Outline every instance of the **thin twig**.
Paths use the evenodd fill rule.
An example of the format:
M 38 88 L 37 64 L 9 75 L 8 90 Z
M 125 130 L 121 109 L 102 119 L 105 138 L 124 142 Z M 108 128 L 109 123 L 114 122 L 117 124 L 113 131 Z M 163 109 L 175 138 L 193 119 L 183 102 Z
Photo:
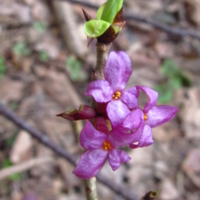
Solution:
M 148 19 L 141 17 L 133 15 L 128 15 L 124 14 L 124 19 L 129 20 L 134 20 L 136 21 L 145 23 L 153 26 L 153 27 L 163 31 L 170 34 L 180 36 L 182 37 L 189 36 L 200 40 L 200 34 L 199 34 L 195 31 L 183 29 L 174 28 L 161 23 L 155 21 L 150 19 Z
M 189 36 L 200 40 L 200 34 L 199 34 L 195 31 L 183 29 L 175 28 L 169 26 L 155 21 L 150 19 L 147 19 L 143 17 L 135 16 L 137 15 L 124 14 L 123 17 L 123 19 L 128 20 L 134 20 L 140 22 L 142 22 L 148 24 L 152 26 L 169 34 L 180 36 L 182 37 Z M 84 1 L 74 0 L 53 0 L 56 1 L 67 1 L 73 4 L 77 4 L 88 7 L 88 8 L 97 9 L 100 7 L 97 5 L 92 4 Z
M 38 165 L 43 165 L 50 162 L 53 162 L 53 158 L 49 157 L 43 157 L 45 158 L 40 157 L 40 158 L 31 159 L 31 160 L 21 163 L 17 165 L 12 166 L 8 168 L 2 169 L 0 172 L 0 180 L 2 180 L 16 173 L 18 173 L 28 170 L 33 167 L 37 166 Z
M 85 185 L 86 199 L 89 200 L 98 200 L 97 194 L 96 181 L 96 177 L 93 177 L 84 181 Z
M 77 25 L 76 23 L 72 5 L 70 3 L 66 2 L 57 1 L 53 1 L 53 5 L 57 20 L 60 26 L 62 35 L 67 46 L 69 50 L 80 58 L 82 58 L 82 59 L 86 56 L 87 52 L 87 50 L 86 46 L 82 41 L 80 38 L 79 32 L 77 30 Z
M 73 165 L 76 165 L 76 158 L 70 154 L 65 150 L 55 144 L 46 136 L 44 134 L 33 128 L 25 121 L 18 116 L 12 111 L 8 108 L 1 104 L 0 105 L 0 115 L 2 115 L 11 121 L 19 127 L 25 130 L 32 136 L 47 147 L 52 150 L 59 155 L 64 158 L 68 161 Z M 134 195 L 132 194 L 130 195 L 127 190 L 122 187 L 117 185 L 106 178 L 101 176 L 97 175 L 97 180 L 105 185 L 113 191 L 128 200 L 138 200 L 138 198 Z
M 55 144 L 45 135 L 37 130 L 33 128 L 25 121 L 18 116 L 12 111 L 6 107 L 1 104 L 0 105 L 0 114 L 4 116 L 8 119 L 15 123 L 17 126 L 25 130 L 29 133 L 36 139 L 40 142 L 54 151 L 74 165 L 76 164 L 76 159 L 71 155 L 63 149 Z

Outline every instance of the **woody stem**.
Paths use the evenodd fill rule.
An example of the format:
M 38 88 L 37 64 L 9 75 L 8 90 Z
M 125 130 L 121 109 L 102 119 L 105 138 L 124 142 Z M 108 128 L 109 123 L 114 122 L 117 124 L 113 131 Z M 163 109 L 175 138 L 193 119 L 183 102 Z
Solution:
M 104 73 L 103 73 L 105 66 L 108 56 L 109 51 L 112 43 L 106 44 L 97 42 L 96 46 L 97 48 L 96 54 L 97 56 L 96 64 L 95 69 L 92 74 L 92 78 L 91 76 L 92 81 L 97 80 L 102 80 L 106 79 L 104 77 Z
M 104 73 L 103 73 L 108 56 L 109 51 L 111 46 L 111 42 L 110 44 L 106 44 L 97 42 L 96 48 L 97 46 L 97 52 L 96 50 L 97 55 L 96 66 L 93 72 L 91 77 L 92 81 L 99 80 L 104 80 Z M 97 194 L 96 183 L 96 178 L 94 177 L 91 178 L 84 181 L 85 186 L 86 198 L 88 200 L 98 200 Z M 95 108 L 95 102 L 93 98 L 91 101 L 91 107 Z

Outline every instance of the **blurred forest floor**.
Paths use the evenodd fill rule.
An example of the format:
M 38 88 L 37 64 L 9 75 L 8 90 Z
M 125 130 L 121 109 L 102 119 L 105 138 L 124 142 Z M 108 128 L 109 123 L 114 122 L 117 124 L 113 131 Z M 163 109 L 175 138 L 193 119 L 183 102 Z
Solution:
M 90 81 L 90 76 L 96 60 L 95 49 L 96 40 L 87 49 L 87 39 L 83 31 L 84 19 L 82 12 L 82 7 L 95 19 L 97 11 L 78 5 L 73 5 L 65 2 L 33 0 L 0 0 L 0 102 L 8 106 L 27 122 L 47 135 L 56 143 L 75 155 L 80 156 L 82 149 L 78 142 L 77 135 L 73 133 L 76 125 L 55 116 L 67 109 L 78 107 L 80 103 L 89 104 L 90 99 L 83 96 Z M 180 108 L 177 116 L 171 121 L 153 130 L 155 143 L 149 147 L 135 150 L 126 149 L 128 153 L 132 158 L 130 162 L 121 166 L 119 170 L 113 172 L 107 163 L 100 173 L 116 183 L 121 184 L 129 190 L 133 191 L 140 197 L 150 190 L 159 188 L 160 194 L 157 200 L 200 200 L 200 41 L 194 38 L 174 36 L 158 30 L 147 24 L 127 19 L 127 23 L 112 45 L 112 51 L 125 50 L 132 60 L 133 73 L 129 81 L 128 88 L 137 85 L 144 85 L 155 89 L 160 93 L 159 104 L 169 104 Z M 72 174 L 73 167 L 64 160 L 60 158 L 51 151 L 30 137 L 25 131 L 21 130 L 2 116 L 0 116 L 0 177 L 3 169 L 33 160 L 34 164 L 19 173 L 11 174 L 5 178 L 0 179 L 0 200 L 85 200 L 84 190 L 82 182 Z M 159 0 L 124 0 L 124 13 L 138 15 L 177 28 L 200 31 L 200 0 L 169 0 L 165 1 Z M 115 194 L 103 185 L 98 183 L 99 200 L 122 200 L 121 196 Z M 101 5 L 104 1 L 86 0 L 90 3 Z M 141 96 L 140 101 L 142 107 L 147 100 Z M 62 24 L 56 21 L 62 17 Z

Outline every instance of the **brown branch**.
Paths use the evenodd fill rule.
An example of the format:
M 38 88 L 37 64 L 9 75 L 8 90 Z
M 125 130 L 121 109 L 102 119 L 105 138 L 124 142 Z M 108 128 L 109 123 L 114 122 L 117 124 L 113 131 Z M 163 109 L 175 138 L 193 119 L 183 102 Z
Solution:
M 147 19 L 143 17 L 141 17 L 134 15 L 124 14 L 123 17 L 123 19 L 128 20 L 134 20 L 138 22 L 142 22 L 150 25 L 169 34 L 174 35 L 180 36 L 182 37 L 189 36 L 197 39 L 200 40 L 200 33 L 199 35 L 196 31 L 183 29 L 175 28 L 169 26 L 155 21 L 150 19 Z M 98 6 L 84 1 L 74 0 L 53 0 L 56 1 L 67 1 L 73 4 L 77 4 L 88 7 L 88 8 L 97 9 L 100 7 Z
M 169 26 L 155 21 L 150 19 L 148 19 L 134 15 L 128 15 L 124 14 L 124 19 L 129 20 L 134 20 L 136 21 L 145 23 L 153 26 L 153 27 L 163 31 L 169 34 L 180 36 L 182 37 L 189 36 L 200 40 L 200 34 L 199 34 L 195 31 L 183 29 L 174 28 Z
M 64 158 L 68 161 L 73 165 L 76 165 L 76 158 L 65 150 L 60 147 L 54 143 L 46 136 L 44 134 L 33 128 L 25 121 L 8 108 L 1 104 L 0 105 L 0 115 L 2 115 L 11 121 L 15 124 L 22 129 L 26 130 L 29 134 L 47 147 L 52 150 L 59 155 Z M 109 188 L 116 193 L 128 200 L 138 200 L 138 198 L 133 194 L 128 193 L 128 191 L 121 186 L 119 186 L 112 182 L 106 178 L 99 175 L 97 175 L 97 180 L 108 187 Z
M 96 65 L 91 77 L 92 81 L 99 80 L 103 80 L 105 79 L 104 74 L 103 72 L 105 67 L 108 56 L 109 50 L 111 46 L 111 42 L 110 44 L 106 44 L 98 42 L 97 41 L 96 48 L 97 46 L 96 55 L 97 59 L 96 61 Z M 98 200 L 97 193 L 96 183 L 96 179 L 97 178 L 93 177 L 89 179 L 87 179 L 84 181 L 85 187 L 86 196 L 87 200 Z M 91 100 L 91 107 L 95 108 L 95 102 L 93 98 Z
M 102 80 L 106 79 L 104 77 L 104 73 L 103 73 L 105 66 L 108 56 L 109 51 L 111 46 L 111 42 L 110 44 L 106 44 L 97 42 L 96 47 L 97 47 L 96 50 L 97 48 L 96 57 L 97 57 L 95 69 L 93 73 L 92 74 L 92 78 L 91 76 L 92 81 L 98 80 Z
M 53 1 L 53 6 L 58 23 L 60 26 L 61 32 L 65 42 L 69 50 L 80 58 L 82 59 L 86 56 L 87 52 L 87 48 L 80 38 L 80 35 L 78 31 L 77 30 L 77 26 L 75 18 L 75 13 L 73 12 L 73 8 L 71 4 L 67 2 L 57 1 Z
M 47 136 L 37 130 L 33 128 L 25 121 L 18 116 L 12 111 L 8 108 L 0 104 L 0 114 L 4 116 L 8 119 L 15 123 L 17 126 L 27 131 L 33 137 L 43 144 L 48 147 L 55 152 L 66 159 L 67 160 L 74 165 L 76 164 L 76 159 L 71 155 L 63 149 L 58 146 L 51 141 Z

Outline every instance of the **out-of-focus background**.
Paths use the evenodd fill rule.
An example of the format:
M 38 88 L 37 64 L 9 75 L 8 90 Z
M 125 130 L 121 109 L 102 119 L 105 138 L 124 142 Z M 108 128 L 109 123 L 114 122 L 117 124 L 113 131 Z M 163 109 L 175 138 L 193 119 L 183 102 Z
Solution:
M 83 97 L 90 79 L 91 73 L 96 61 L 95 48 L 96 40 L 87 49 L 87 39 L 83 31 L 84 19 L 81 8 L 83 8 L 95 19 L 97 11 L 86 7 L 57 0 L 0 0 L 0 102 L 6 105 L 33 126 L 41 131 L 69 152 L 77 156 L 81 155 L 82 149 L 79 144 L 73 127 L 77 125 L 55 116 L 67 109 L 77 107 L 82 103 L 89 104 L 89 98 Z M 179 108 L 179 112 L 173 120 L 153 130 L 155 144 L 149 147 L 135 150 L 126 149 L 128 153 L 132 158 L 130 162 L 121 166 L 117 171 L 113 172 L 107 163 L 100 172 L 115 183 L 120 184 L 140 197 L 150 190 L 159 188 L 160 192 L 159 200 L 200 200 L 200 190 L 200 71 L 200 41 L 194 38 L 175 36 L 156 29 L 150 25 L 132 20 L 127 20 L 127 24 L 112 45 L 112 51 L 125 50 L 131 58 L 133 71 L 128 86 L 143 85 L 153 88 L 160 93 L 159 104 L 170 104 Z M 83 183 L 72 174 L 73 167 L 67 162 L 39 143 L 2 116 L 0 118 L 0 200 L 85 200 Z M 195 30 L 200 33 L 200 0 L 124 0 L 124 13 L 142 17 L 172 27 L 190 30 Z M 121 196 L 115 194 L 103 185 L 98 183 L 99 200 L 122 200 Z M 22 172 L 8 175 L 2 179 L 2 170 L 23 163 L 26 167 Z M 96 5 L 104 4 L 105 0 L 86 0 Z M 142 93 L 140 103 L 142 107 L 147 100 Z

